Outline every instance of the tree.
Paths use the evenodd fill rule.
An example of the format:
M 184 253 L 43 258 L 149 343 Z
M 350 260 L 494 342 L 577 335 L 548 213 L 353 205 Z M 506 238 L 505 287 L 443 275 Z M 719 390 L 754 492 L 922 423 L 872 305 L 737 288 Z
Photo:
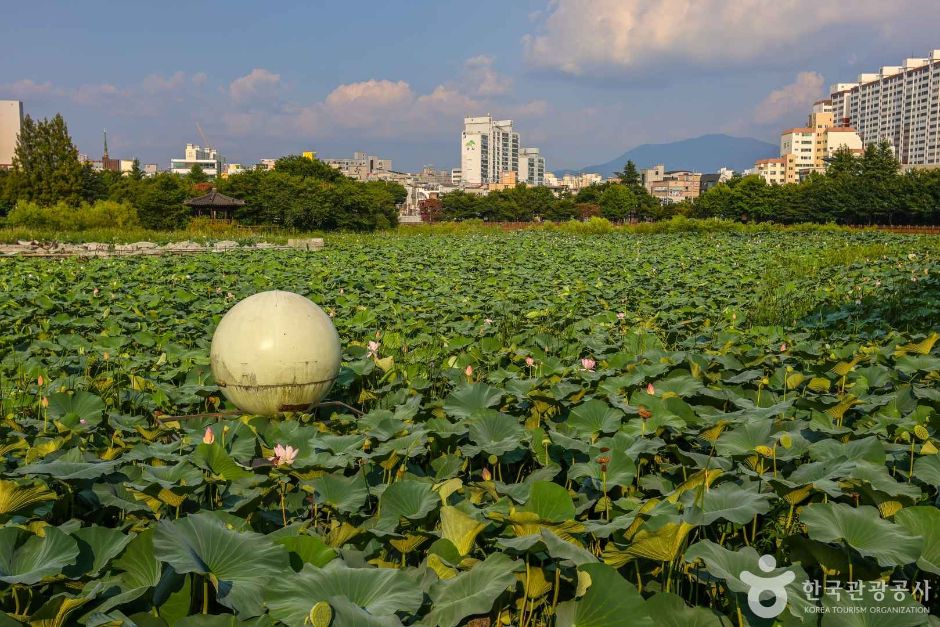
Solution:
M 860 165 L 859 160 L 848 146 L 840 146 L 828 160 L 826 174 L 833 177 L 854 176 L 858 175 L 860 171 Z
M 601 195 L 598 203 L 601 208 L 602 216 L 613 221 L 624 221 L 631 217 L 635 216 L 637 207 L 637 197 L 631 188 L 624 185 L 615 184 L 608 187 Z
M 189 208 L 182 204 L 189 192 L 189 186 L 182 178 L 168 173 L 162 173 L 139 182 L 139 188 L 135 202 L 141 224 L 146 228 L 164 230 L 179 228 L 185 225 L 190 215 Z
M 631 187 L 639 187 L 641 182 L 641 178 L 633 161 L 632 160 L 628 160 L 625 165 L 623 170 L 615 174 L 619 179 L 621 184 Z
M 196 163 L 191 168 L 188 174 L 187 173 L 188 182 L 193 185 L 206 182 L 210 179 L 205 173 L 200 164 Z
M 340 171 L 317 159 L 310 159 L 301 155 L 290 155 L 276 160 L 275 165 L 275 170 L 304 178 L 311 178 L 331 182 L 338 182 L 346 178 Z
M 144 173 L 140 166 L 139 159 L 134 158 L 131 170 L 129 174 L 130 178 L 138 181 L 144 179 Z
M 44 206 L 50 206 L 62 201 L 71 206 L 78 206 L 83 199 L 83 173 L 77 150 L 73 143 L 62 115 L 58 113 L 52 120 L 44 119 L 37 122 L 27 115 L 23 121 L 15 149 L 13 161 L 13 175 L 18 199 L 30 200 Z

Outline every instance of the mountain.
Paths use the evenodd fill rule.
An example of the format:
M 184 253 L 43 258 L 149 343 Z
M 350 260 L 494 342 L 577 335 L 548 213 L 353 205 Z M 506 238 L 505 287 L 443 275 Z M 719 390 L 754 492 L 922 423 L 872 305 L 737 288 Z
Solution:
M 649 168 L 661 163 L 669 170 L 687 169 L 702 173 L 717 172 L 720 167 L 728 167 L 738 172 L 752 167 L 757 159 L 776 157 L 779 153 L 779 147 L 771 143 L 751 138 L 730 136 L 722 134 L 711 134 L 669 143 L 640 145 L 605 163 L 582 168 L 579 172 L 595 172 L 607 177 L 620 170 L 628 160 L 633 160 L 638 169 Z M 555 174 L 563 175 L 577 171 L 565 170 Z

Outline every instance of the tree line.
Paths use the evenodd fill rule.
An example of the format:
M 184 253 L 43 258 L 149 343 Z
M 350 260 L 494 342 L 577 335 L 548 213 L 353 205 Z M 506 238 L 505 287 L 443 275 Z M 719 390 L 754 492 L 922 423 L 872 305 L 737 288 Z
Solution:
M 130 223 L 157 230 L 169 230 L 184 227 L 191 217 L 191 210 L 183 204 L 185 200 L 205 192 L 196 186 L 209 180 L 198 164 L 186 175 L 167 173 L 145 176 L 136 159 L 129 173 L 93 169 L 92 163 L 82 163 L 62 115 L 58 114 L 51 119 L 34 120 L 25 115 L 18 138 L 11 170 L 0 170 L 0 214 L 10 224 L 41 228 L 52 225 L 61 229 L 80 229 L 89 215 L 108 217 L 120 213 L 122 221 L 112 226 L 118 227 Z M 348 178 L 320 161 L 298 156 L 289 156 L 277 160 L 274 171 L 252 170 L 215 181 L 218 191 L 247 202 L 236 214 L 237 220 L 249 224 L 270 224 L 305 230 L 371 230 L 390 227 L 397 223 L 397 205 L 407 195 L 402 185 L 382 182 L 361 183 Z
M 522 186 L 481 196 L 459 191 L 443 195 L 439 201 L 427 203 L 426 217 L 435 220 L 456 220 L 479 219 L 495 221 L 566 220 L 600 216 L 615 222 L 630 221 L 654 221 L 678 215 L 696 218 L 720 218 L 747 221 L 771 221 L 779 223 L 832 223 L 856 225 L 885 224 L 940 225 L 940 169 L 902 171 L 889 142 L 870 145 L 859 155 L 843 147 L 828 160 L 825 173 L 810 173 L 802 182 L 782 185 L 768 184 L 760 175 L 738 176 L 713 186 L 694 200 L 663 205 L 642 186 L 634 163 L 628 162 L 615 180 L 583 188 L 574 194 L 564 193 L 556 197 L 548 189 Z
M 618 222 L 630 220 L 657 220 L 673 215 L 669 208 L 665 207 L 642 186 L 639 174 L 633 162 L 629 160 L 622 171 L 618 172 L 618 181 L 610 181 L 585 187 L 573 194 L 567 193 L 557 196 L 547 187 L 532 187 L 520 184 L 512 188 L 490 192 L 485 196 L 460 190 L 442 195 L 440 199 L 424 203 L 423 212 L 429 221 L 479 219 L 489 221 L 521 221 L 544 220 L 561 221 L 599 217 Z

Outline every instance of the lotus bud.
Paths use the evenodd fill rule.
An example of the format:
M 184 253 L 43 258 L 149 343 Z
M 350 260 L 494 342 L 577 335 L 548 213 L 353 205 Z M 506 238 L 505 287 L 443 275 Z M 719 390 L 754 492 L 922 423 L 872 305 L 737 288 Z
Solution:
M 204 433 L 203 439 L 203 443 L 210 445 L 214 443 L 215 439 L 214 433 L 211 428 L 207 426 Z
M 492 475 L 488 468 L 484 468 L 482 471 L 482 479 L 485 481 L 490 481 L 492 477 Z

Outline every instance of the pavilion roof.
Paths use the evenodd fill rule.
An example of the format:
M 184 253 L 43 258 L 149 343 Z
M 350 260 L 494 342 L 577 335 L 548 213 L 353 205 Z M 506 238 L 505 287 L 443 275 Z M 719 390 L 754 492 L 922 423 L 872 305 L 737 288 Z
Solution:
M 244 200 L 236 199 L 220 193 L 214 189 L 206 194 L 198 197 L 186 200 L 183 204 L 190 207 L 240 207 L 246 204 Z

